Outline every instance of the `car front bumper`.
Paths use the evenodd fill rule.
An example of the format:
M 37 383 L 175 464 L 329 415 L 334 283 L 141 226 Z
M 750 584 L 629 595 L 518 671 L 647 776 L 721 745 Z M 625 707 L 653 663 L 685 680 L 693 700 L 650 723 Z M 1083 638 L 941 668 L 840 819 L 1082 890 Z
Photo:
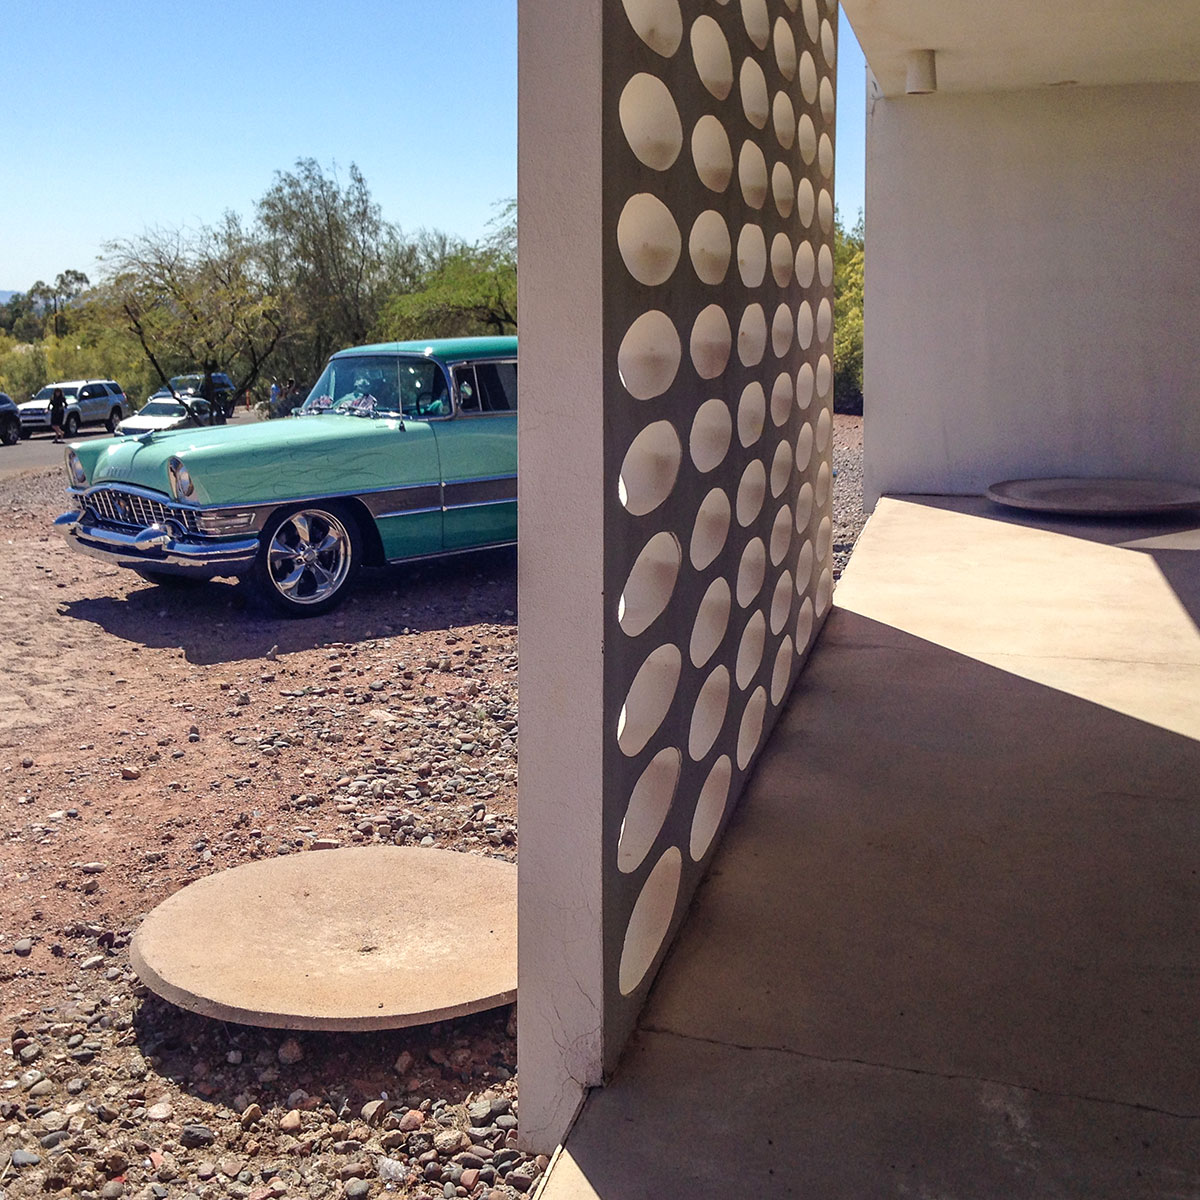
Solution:
M 252 567 L 259 549 L 258 538 L 205 538 L 186 532 L 172 521 L 148 526 L 135 533 L 119 531 L 97 522 L 86 512 L 72 511 L 57 517 L 54 524 L 72 548 L 115 565 L 199 578 L 208 578 L 243 575 Z

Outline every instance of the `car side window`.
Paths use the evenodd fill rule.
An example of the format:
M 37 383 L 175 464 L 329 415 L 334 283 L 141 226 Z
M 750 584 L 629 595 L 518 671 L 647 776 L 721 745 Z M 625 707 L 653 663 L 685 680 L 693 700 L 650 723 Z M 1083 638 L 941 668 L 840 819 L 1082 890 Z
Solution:
M 513 362 L 478 363 L 476 370 L 480 390 L 483 412 L 508 412 L 517 410 L 517 364 Z
M 97 393 L 96 385 L 87 385 L 80 390 L 79 395 L 79 400 L 91 399 L 95 397 Z
M 473 365 L 455 367 L 454 372 L 454 381 L 459 400 L 460 410 L 465 413 L 479 413 L 481 409 L 480 394 L 476 378 L 476 371 Z

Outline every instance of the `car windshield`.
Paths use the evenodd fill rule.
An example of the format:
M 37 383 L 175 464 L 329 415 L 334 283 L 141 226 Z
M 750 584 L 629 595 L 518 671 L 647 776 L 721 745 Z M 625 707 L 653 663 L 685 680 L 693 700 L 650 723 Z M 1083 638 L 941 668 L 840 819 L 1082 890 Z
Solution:
M 330 361 L 299 411 L 301 415 L 324 413 L 355 416 L 419 418 L 450 415 L 449 391 L 444 374 L 439 364 L 431 359 L 393 355 L 355 355 L 335 358 Z
M 198 392 L 203 382 L 203 375 L 196 374 L 172 377 L 170 381 L 172 387 L 176 393 Z
M 140 415 L 147 416 L 182 416 L 187 415 L 187 411 L 182 404 L 172 399 L 150 399 L 140 411 Z
M 48 385 L 37 392 L 33 399 L 49 401 L 52 397 L 57 385 Z M 75 398 L 78 390 L 76 387 L 65 386 L 57 389 L 62 391 L 64 398 L 68 400 Z

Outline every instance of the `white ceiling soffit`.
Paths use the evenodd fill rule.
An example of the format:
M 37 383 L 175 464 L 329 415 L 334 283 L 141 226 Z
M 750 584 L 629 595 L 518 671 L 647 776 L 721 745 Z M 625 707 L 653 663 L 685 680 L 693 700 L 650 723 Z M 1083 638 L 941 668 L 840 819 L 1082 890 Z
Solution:
M 1200 81 L 1200 0 L 842 0 L 842 5 L 884 95 L 902 95 L 905 91 L 907 55 L 913 50 L 934 49 L 938 91 L 982 91 L 1029 88 L 1074 83 L 1082 86 Z

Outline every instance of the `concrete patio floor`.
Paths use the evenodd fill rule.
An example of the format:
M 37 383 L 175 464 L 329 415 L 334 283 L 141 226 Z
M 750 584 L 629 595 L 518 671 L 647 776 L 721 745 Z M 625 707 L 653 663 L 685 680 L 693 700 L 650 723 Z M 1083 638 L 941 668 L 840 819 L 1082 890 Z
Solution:
M 1200 1196 L 1200 553 L 1196 525 L 1041 520 L 971 499 L 884 499 L 859 542 L 818 645 L 783 714 L 611 1085 L 592 1092 L 541 1194 L 544 1200 L 797 1196 L 822 1200 Z

